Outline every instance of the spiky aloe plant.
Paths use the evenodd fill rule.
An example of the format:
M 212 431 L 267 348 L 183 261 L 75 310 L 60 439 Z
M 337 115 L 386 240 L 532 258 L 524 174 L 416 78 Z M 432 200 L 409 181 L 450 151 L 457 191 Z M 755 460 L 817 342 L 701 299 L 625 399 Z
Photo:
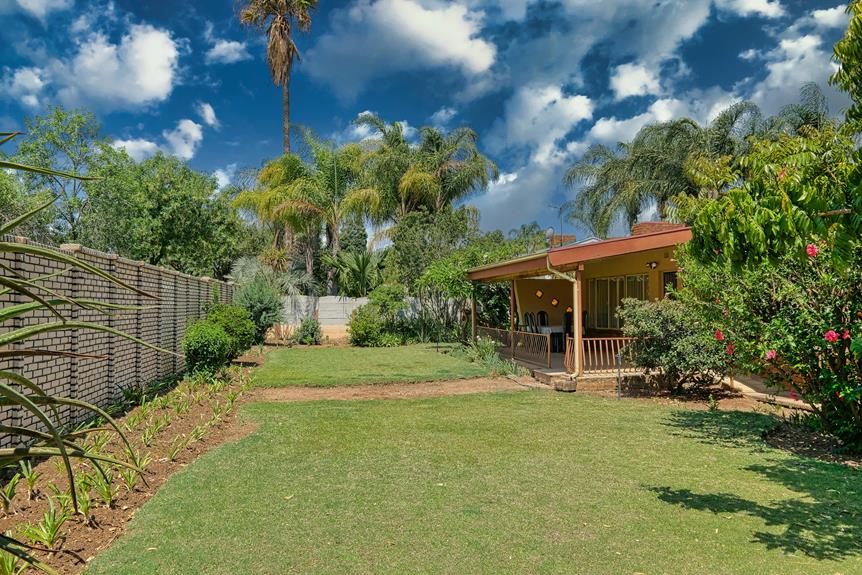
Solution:
M 2 241 L 3 236 L 12 232 L 21 224 L 51 205 L 53 201 L 0 225 L 0 254 L 18 254 L 36 256 L 62 264 L 66 269 L 48 276 L 28 278 L 0 262 L 0 295 L 13 294 L 26 301 L 0 308 L 0 325 L 43 309 L 49 311 L 53 319 L 37 324 L 13 329 L 0 335 L 0 360 L 41 356 L 56 356 L 97 360 L 105 357 L 24 346 L 35 337 L 45 333 L 73 329 L 102 331 L 160 351 L 165 351 L 113 328 L 98 323 L 69 320 L 63 310 L 69 308 L 80 308 L 110 313 L 117 310 L 136 310 L 140 307 L 115 305 L 95 300 L 69 298 L 46 287 L 43 281 L 74 269 L 96 276 L 117 286 L 148 298 L 154 297 L 113 276 L 70 255 L 45 247 Z M 71 458 L 87 459 L 107 478 L 99 462 L 121 466 L 141 472 L 133 463 L 120 461 L 88 448 L 86 442 L 78 441 L 88 433 L 103 431 L 105 427 L 71 431 L 64 429 L 59 418 L 58 406 L 71 406 L 88 411 L 99 417 L 119 435 L 128 450 L 133 449 L 122 430 L 110 416 L 97 406 L 74 399 L 50 395 L 36 384 L 19 373 L 0 369 L 0 406 L 16 406 L 31 413 L 45 431 L 29 426 L 0 425 L 0 433 L 16 435 L 26 438 L 31 442 L 28 446 L 0 449 L 0 467 L 18 464 L 21 460 L 44 457 L 58 457 L 69 480 L 72 508 L 78 510 L 77 492 Z M 55 572 L 25 551 L 29 546 L 5 534 L 0 534 L 0 548 L 46 573 Z M 48 169 L 23 165 L 0 159 L 0 169 L 10 169 L 67 178 L 94 179 Z M 7 143 L 21 133 L 0 133 L 0 145 Z

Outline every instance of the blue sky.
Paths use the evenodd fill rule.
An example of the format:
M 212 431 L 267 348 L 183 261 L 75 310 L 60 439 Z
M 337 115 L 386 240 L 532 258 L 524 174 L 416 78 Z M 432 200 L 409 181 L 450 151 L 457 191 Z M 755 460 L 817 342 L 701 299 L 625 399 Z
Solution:
M 430 124 L 447 128 L 466 124 L 478 130 L 482 147 L 501 169 L 503 177 L 486 192 L 469 199 L 482 210 L 482 227 L 508 230 L 528 221 L 559 227 L 553 206 L 574 194 L 561 184 L 564 170 L 590 143 L 628 140 L 642 124 L 686 115 L 703 122 L 734 101 L 751 98 L 769 114 L 796 100 L 802 84 L 812 80 L 824 86 L 833 69 L 832 46 L 846 28 L 845 5 L 833 0 L 460 0 L 348 0 L 322 3 L 311 32 L 298 38 L 303 60 L 294 70 L 292 85 L 292 120 L 338 142 L 366 137 L 350 123 L 359 113 L 370 109 L 390 121 L 404 121 L 411 129 Z M 231 0 L 144 1 L 0 0 L 0 128 L 21 128 L 23 116 L 41 112 L 54 103 L 95 111 L 107 136 L 139 159 L 160 149 L 190 161 L 194 168 L 216 174 L 225 183 L 239 167 L 254 166 L 281 153 L 281 98 L 266 69 L 262 39 L 237 25 Z M 835 114 L 847 105 L 846 97 L 826 87 Z

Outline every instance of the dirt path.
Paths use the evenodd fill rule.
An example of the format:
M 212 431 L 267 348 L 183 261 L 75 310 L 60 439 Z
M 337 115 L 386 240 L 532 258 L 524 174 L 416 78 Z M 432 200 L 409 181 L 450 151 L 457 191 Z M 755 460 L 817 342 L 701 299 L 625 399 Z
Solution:
M 298 386 L 278 388 L 259 388 L 247 394 L 247 401 L 295 401 L 318 400 L 350 400 L 361 399 L 374 400 L 448 396 L 498 391 L 510 391 L 523 390 L 536 386 L 535 381 L 531 384 L 525 382 L 520 384 L 508 378 L 499 377 L 416 383 L 400 383 L 346 386 L 336 387 L 304 387 Z

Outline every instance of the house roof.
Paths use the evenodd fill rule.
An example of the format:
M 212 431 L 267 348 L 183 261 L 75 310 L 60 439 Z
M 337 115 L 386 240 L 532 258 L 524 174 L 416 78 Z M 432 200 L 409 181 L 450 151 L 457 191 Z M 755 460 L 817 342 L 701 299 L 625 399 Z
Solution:
M 688 241 L 692 238 L 691 228 L 680 225 L 662 227 L 659 231 L 654 231 L 623 237 L 596 241 L 586 240 L 570 245 L 545 250 L 510 260 L 474 268 L 467 271 L 468 279 L 475 281 L 498 281 L 510 279 L 532 277 L 548 274 L 550 269 L 564 271 L 572 269 L 583 263 L 616 256 L 676 246 Z

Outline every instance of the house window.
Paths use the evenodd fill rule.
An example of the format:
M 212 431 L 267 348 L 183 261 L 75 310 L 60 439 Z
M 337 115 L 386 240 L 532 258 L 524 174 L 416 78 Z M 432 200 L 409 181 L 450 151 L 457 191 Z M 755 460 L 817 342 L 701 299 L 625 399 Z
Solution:
M 642 300 L 649 300 L 649 286 L 647 273 L 637 275 L 590 279 L 588 283 L 588 326 L 597 329 L 618 329 L 622 328 L 622 322 L 617 315 L 617 310 L 624 298 L 632 298 Z

